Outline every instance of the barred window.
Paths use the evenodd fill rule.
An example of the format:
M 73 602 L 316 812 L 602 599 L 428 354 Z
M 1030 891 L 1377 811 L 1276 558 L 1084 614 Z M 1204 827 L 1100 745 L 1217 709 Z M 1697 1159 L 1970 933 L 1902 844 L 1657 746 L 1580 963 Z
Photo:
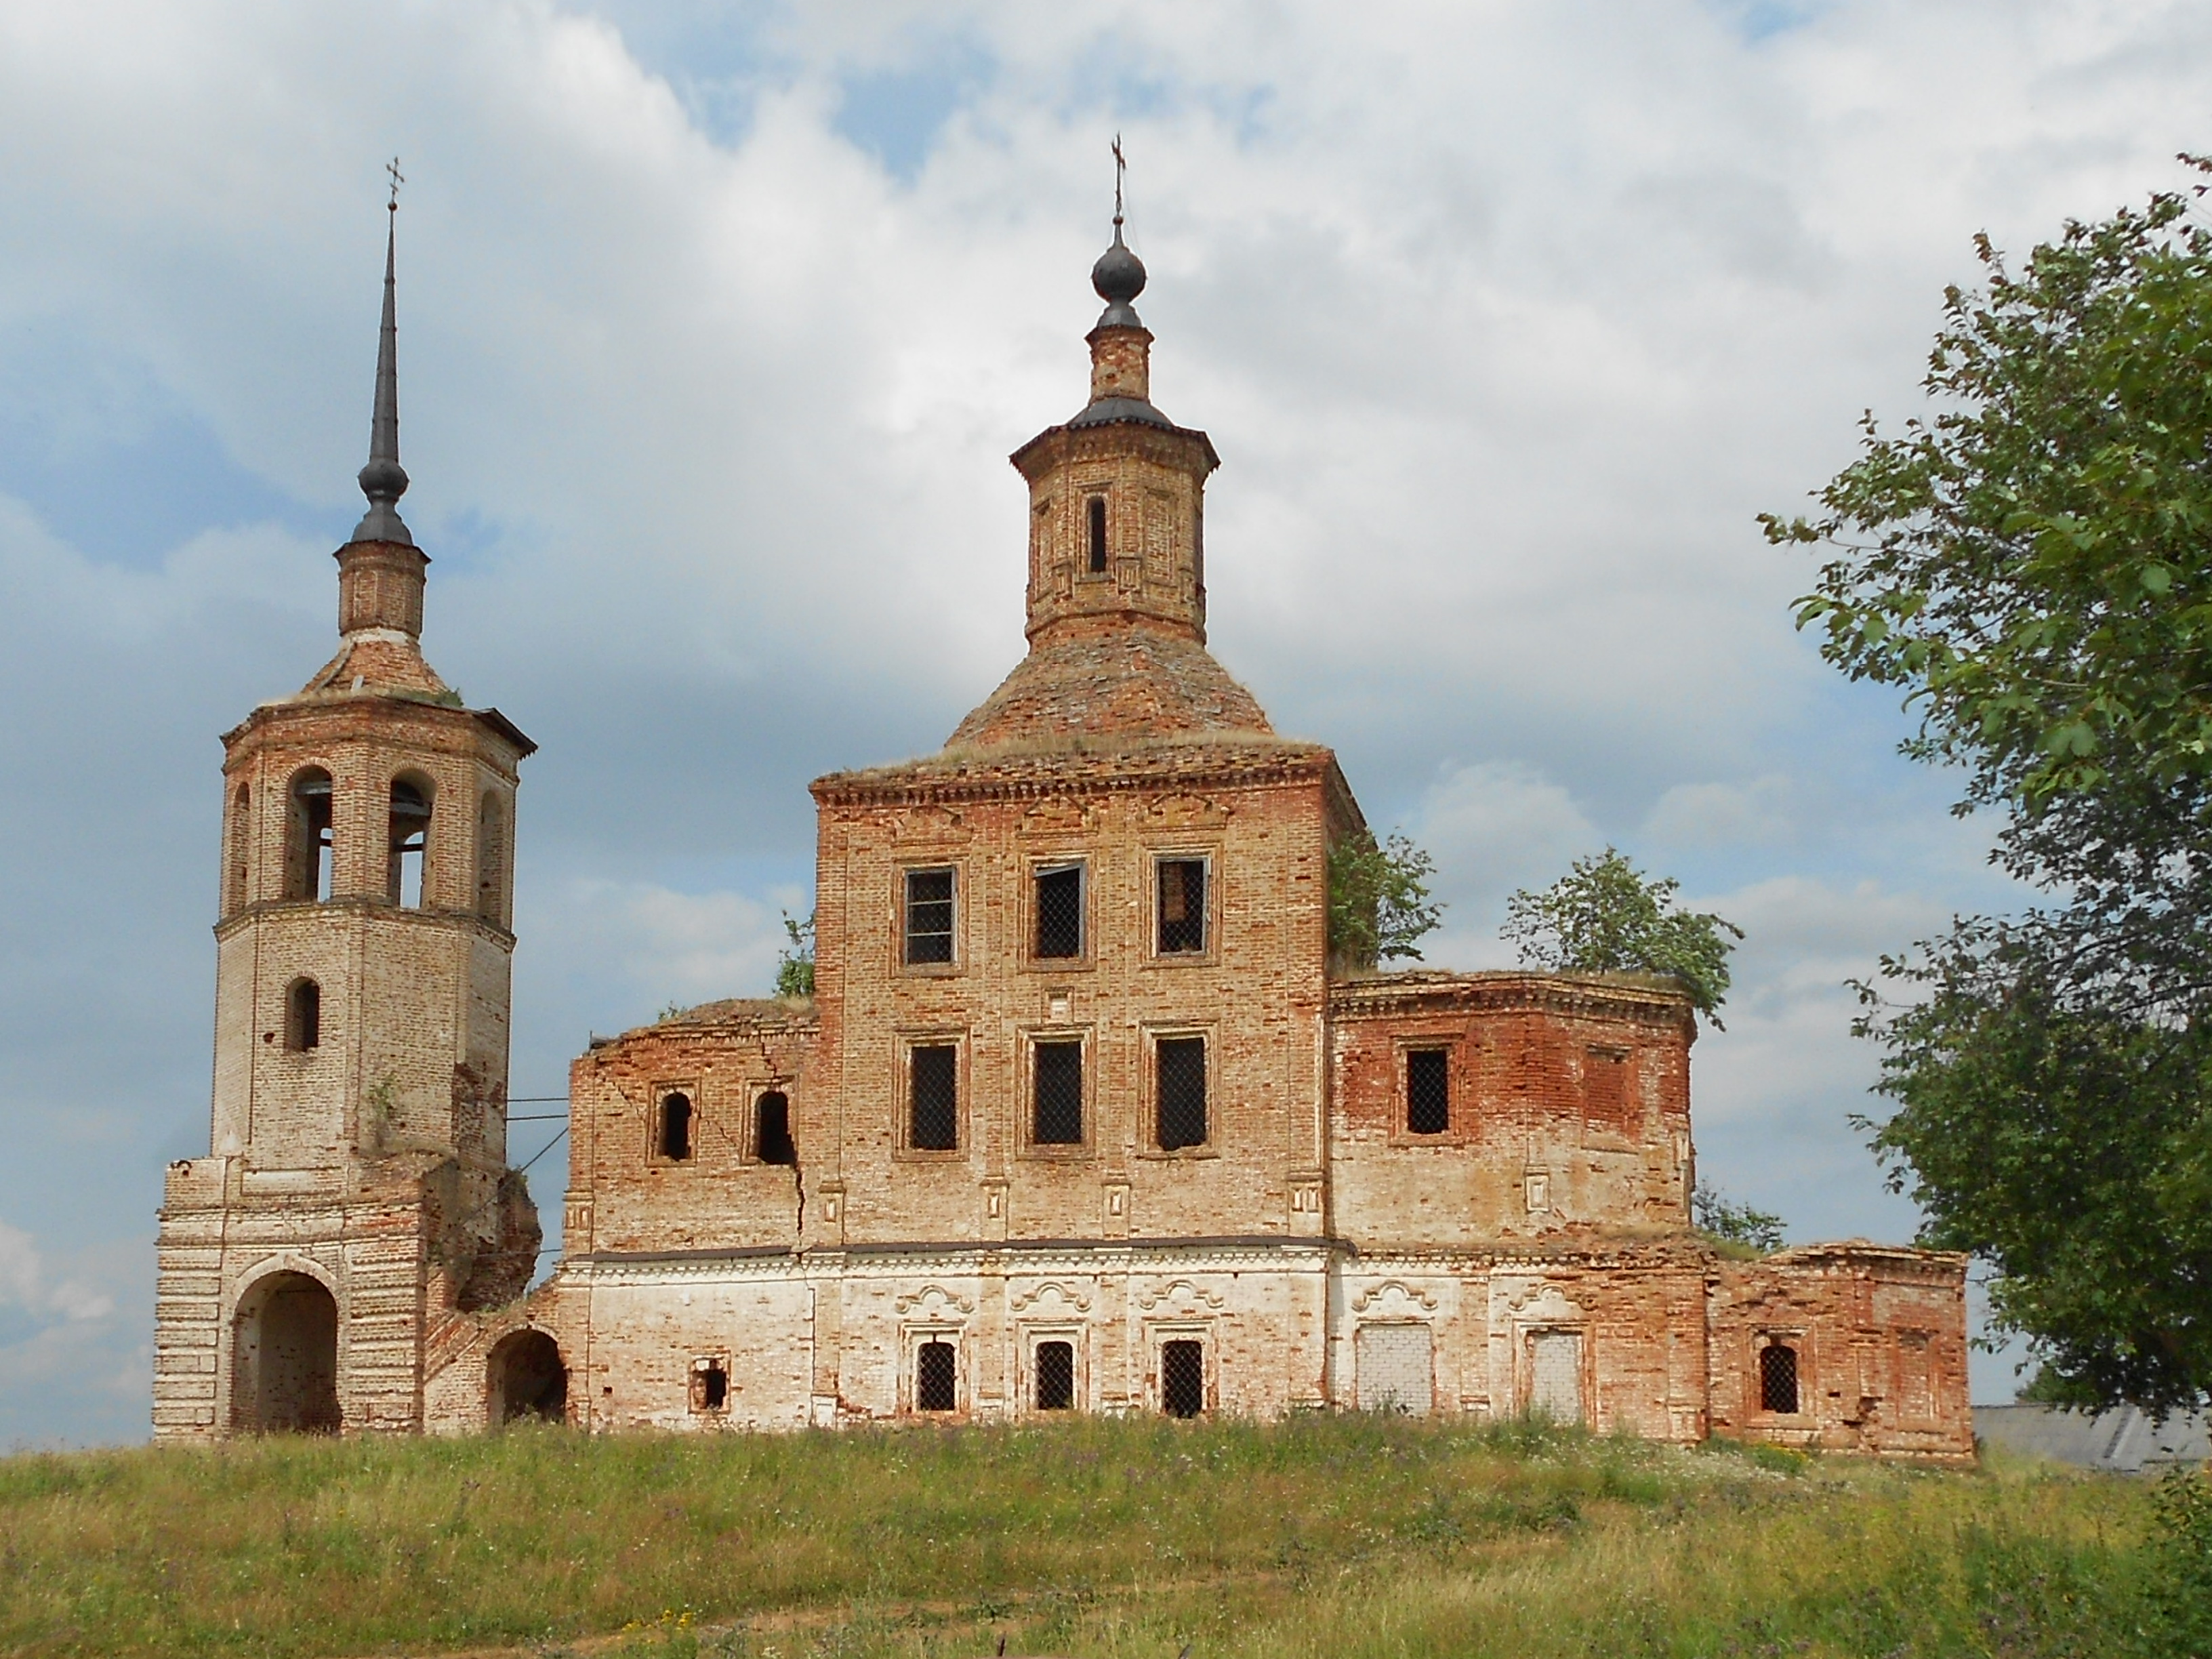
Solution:
M 955 1151 L 958 1146 L 957 1125 L 957 1047 L 949 1044 L 914 1047 L 909 1056 L 909 1146 L 916 1150 Z
M 1063 1411 L 1073 1408 L 1073 1345 L 1066 1340 L 1047 1340 L 1038 1344 L 1036 1352 L 1036 1406 L 1040 1411 Z
M 1407 1129 L 1413 1134 L 1431 1135 L 1445 1133 L 1450 1127 L 1450 1098 L 1449 1052 L 1442 1048 L 1409 1051 L 1406 1056 L 1407 1101 Z
M 1161 1345 L 1161 1407 L 1169 1415 L 1183 1419 L 1196 1418 L 1205 1410 L 1204 1343 L 1196 1340 L 1176 1340 Z
M 1207 1140 L 1206 1053 L 1203 1036 L 1163 1038 L 1156 1044 L 1157 1135 L 1158 1146 L 1168 1151 L 1203 1145 Z
M 1196 953 L 1206 951 L 1206 861 L 1199 859 L 1162 860 L 1158 865 L 1158 949 L 1161 954 Z
M 1760 1410 L 1778 1414 L 1794 1414 L 1799 1410 L 1799 1387 L 1797 1354 L 1793 1347 L 1773 1343 L 1759 1352 Z
M 905 875 L 904 914 L 904 961 L 908 964 L 948 963 L 954 960 L 954 872 L 949 868 L 908 871 Z
M 1079 958 L 1084 954 L 1084 870 L 1080 863 L 1039 868 L 1035 874 L 1035 956 L 1039 958 Z
M 940 1340 L 921 1343 L 916 1356 L 915 1402 L 917 1412 L 951 1413 L 957 1408 L 957 1356 L 953 1344 Z
M 1039 1145 L 1079 1145 L 1083 1139 L 1083 1043 L 1077 1040 L 1038 1041 L 1033 1047 L 1033 1141 Z

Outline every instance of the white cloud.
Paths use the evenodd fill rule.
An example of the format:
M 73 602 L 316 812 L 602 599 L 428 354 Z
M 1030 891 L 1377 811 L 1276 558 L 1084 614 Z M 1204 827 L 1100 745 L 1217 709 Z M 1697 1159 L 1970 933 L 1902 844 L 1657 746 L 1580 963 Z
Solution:
M 1742 784 L 1712 782 L 1676 784 L 1662 793 L 1644 821 L 1642 835 L 1663 845 L 1681 848 L 1765 845 L 1787 839 L 1793 827 L 1791 780 L 1781 774 L 1771 774 Z
M 0 1305 L 12 1304 L 31 1315 L 76 1322 L 104 1319 L 115 1310 L 115 1299 L 73 1279 L 55 1279 L 48 1273 L 31 1233 L 0 1220 Z

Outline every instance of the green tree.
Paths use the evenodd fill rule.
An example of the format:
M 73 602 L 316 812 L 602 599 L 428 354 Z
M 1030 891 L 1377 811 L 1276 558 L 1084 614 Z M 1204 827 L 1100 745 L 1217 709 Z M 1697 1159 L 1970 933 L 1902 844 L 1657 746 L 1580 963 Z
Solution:
M 1779 1215 L 1758 1210 L 1749 1205 L 1731 1200 L 1715 1189 L 1701 1182 L 1692 1190 L 1692 1208 L 1693 1225 L 1713 1239 L 1764 1255 L 1780 1249 L 1784 1243 L 1784 1222 Z
M 1510 896 L 1501 936 L 1516 945 L 1522 961 L 1551 970 L 1568 972 L 1638 972 L 1672 975 L 1683 981 L 1696 1008 L 1718 1029 L 1723 1029 L 1717 1014 L 1731 981 L 1727 959 L 1743 931 L 1715 914 L 1683 911 L 1674 902 L 1680 884 L 1673 878 L 1647 878 L 1620 852 L 1611 848 L 1575 861 L 1567 875 L 1543 891 L 1520 890 Z
M 1905 752 L 1961 771 L 1960 810 L 2002 813 L 1994 860 L 2046 898 L 2012 919 L 1961 918 L 1948 934 L 1884 961 L 1856 1028 L 1885 1048 L 1881 1088 L 1897 1109 L 1868 1130 L 1893 1185 L 1922 1205 L 1925 1243 L 1975 1252 L 1993 1265 L 1997 1324 L 2028 1334 L 2056 1391 L 2088 1404 L 2129 1399 L 2154 1408 L 2201 1401 L 2212 1383 L 2212 231 L 2197 214 L 2203 185 L 2063 232 L 2015 269 L 1980 237 L 1981 287 L 1950 289 L 1924 384 L 1936 411 L 1889 435 L 1867 417 L 1861 457 L 1817 494 L 1818 515 L 1765 520 L 1771 539 L 1826 549 L 1815 586 L 1797 607 L 1827 659 L 1851 678 L 1899 687 L 1920 720 Z
M 783 998 L 812 997 L 815 991 L 815 913 L 811 913 L 803 923 L 787 912 L 781 916 L 788 943 L 779 954 L 775 982 L 775 995 Z
M 1328 850 L 1328 943 L 1331 956 L 1364 971 L 1395 958 L 1422 959 L 1417 941 L 1439 925 L 1443 904 L 1431 899 L 1429 884 L 1434 875 L 1433 859 L 1401 833 L 1395 832 L 1382 844 L 1364 830 L 1339 838 Z

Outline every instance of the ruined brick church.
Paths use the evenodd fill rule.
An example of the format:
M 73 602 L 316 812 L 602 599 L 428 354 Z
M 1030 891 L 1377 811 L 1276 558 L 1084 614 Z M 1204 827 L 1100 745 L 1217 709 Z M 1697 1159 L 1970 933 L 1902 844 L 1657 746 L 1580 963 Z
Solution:
M 756 1429 L 1100 1413 L 1272 1416 L 1315 1407 L 1550 1418 L 1684 1443 L 1717 1434 L 1936 1460 L 1971 1457 L 1962 1258 L 1856 1241 L 1733 1260 L 1691 1229 L 1690 1001 L 1674 981 L 1637 976 L 1357 970 L 1329 949 L 1327 854 L 1364 820 L 1331 750 L 1282 736 L 1206 649 L 1202 497 L 1216 450 L 1150 401 L 1141 263 L 1115 239 L 1097 264 L 1089 400 L 1012 456 L 1029 490 L 1026 656 L 933 756 L 817 779 L 817 957 L 811 999 L 714 1002 L 603 1041 L 573 1062 L 562 1255 L 541 1284 L 537 1212 L 505 1149 L 517 772 L 534 745 L 497 709 L 465 707 L 420 652 L 427 560 L 400 518 L 392 266 L 388 246 L 366 516 L 337 554 L 340 649 L 298 693 L 260 705 L 226 736 L 211 1152 L 170 1166 L 161 1220 L 154 1428 L 174 1441 L 276 1430 L 469 1431 L 533 1415 L 588 1428 Z

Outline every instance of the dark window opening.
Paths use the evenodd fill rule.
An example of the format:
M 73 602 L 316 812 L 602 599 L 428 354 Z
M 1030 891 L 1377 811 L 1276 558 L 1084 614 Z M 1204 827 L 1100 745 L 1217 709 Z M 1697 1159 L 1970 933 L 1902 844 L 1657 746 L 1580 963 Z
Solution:
M 756 1105 L 756 1158 L 763 1164 L 795 1166 L 799 1161 L 791 1133 L 787 1096 L 780 1091 L 769 1091 L 760 1096 Z
M 693 1103 L 685 1093 L 673 1091 L 664 1097 L 660 1105 L 658 1140 L 659 1155 L 671 1161 L 687 1161 L 692 1155 L 692 1133 L 695 1112 Z
M 905 877 L 905 962 L 909 964 L 949 963 L 954 960 L 954 872 L 949 869 L 908 871 Z
M 1163 1151 L 1204 1145 L 1207 1139 L 1206 1068 L 1206 1042 L 1202 1036 L 1160 1039 L 1156 1045 L 1158 1142 Z
M 285 895 L 288 899 L 321 902 L 329 900 L 333 891 L 334 854 L 332 837 L 333 785 L 330 774 L 319 769 L 308 769 L 293 781 L 288 810 L 287 862 Z
M 1036 1406 L 1040 1411 L 1066 1411 L 1073 1407 L 1073 1350 L 1072 1343 L 1062 1340 L 1049 1340 L 1038 1343 L 1036 1352 Z
M 1108 570 L 1107 502 L 1102 495 L 1088 498 L 1088 570 L 1093 574 L 1103 574 Z
M 945 1413 L 957 1410 L 957 1352 L 951 1343 L 933 1340 L 924 1343 L 918 1349 L 915 1374 L 915 1409 L 921 1412 Z
M 1799 1411 L 1798 1358 L 1793 1347 L 1777 1344 L 1764 1348 L 1759 1354 L 1760 1409 L 1765 1413 L 1792 1415 Z
M 1407 1097 L 1407 1127 L 1410 1133 L 1429 1135 L 1445 1133 L 1450 1127 L 1449 1051 L 1442 1049 L 1411 1050 L 1406 1055 Z
M 1083 1141 L 1083 1043 L 1078 1041 L 1039 1042 L 1034 1046 L 1033 1141 L 1040 1145 L 1078 1145 Z
M 1083 869 L 1079 864 L 1039 870 L 1035 876 L 1036 921 L 1034 953 L 1036 957 L 1061 959 L 1082 957 L 1084 911 Z
M 1161 1352 L 1161 1402 L 1164 1412 L 1171 1416 L 1188 1419 L 1200 1415 L 1205 1408 L 1204 1345 L 1197 1340 L 1177 1340 L 1164 1343 Z
M 729 1376 L 726 1368 L 719 1359 L 695 1363 L 691 1378 L 691 1406 L 695 1412 L 720 1412 L 726 1407 L 729 1389 Z
M 1162 860 L 1158 865 L 1158 950 L 1162 954 L 1201 952 L 1206 949 L 1206 865 L 1203 860 Z
M 910 1051 L 909 1144 L 915 1150 L 956 1151 L 958 1145 L 957 1127 L 957 1047 L 948 1044 L 916 1047 Z
M 427 866 L 427 841 L 431 816 L 430 800 L 423 787 L 404 779 L 392 783 L 390 799 L 387 879 L 387 901 L 410 908 L 420 908 L 423 902 Z
M 312 1051 L 319 1046 L 320 1005 L 319 985 L 311 978 L 294 981 L 287 994 L 285 1035 L 286 1048 L 295 1052 Z

